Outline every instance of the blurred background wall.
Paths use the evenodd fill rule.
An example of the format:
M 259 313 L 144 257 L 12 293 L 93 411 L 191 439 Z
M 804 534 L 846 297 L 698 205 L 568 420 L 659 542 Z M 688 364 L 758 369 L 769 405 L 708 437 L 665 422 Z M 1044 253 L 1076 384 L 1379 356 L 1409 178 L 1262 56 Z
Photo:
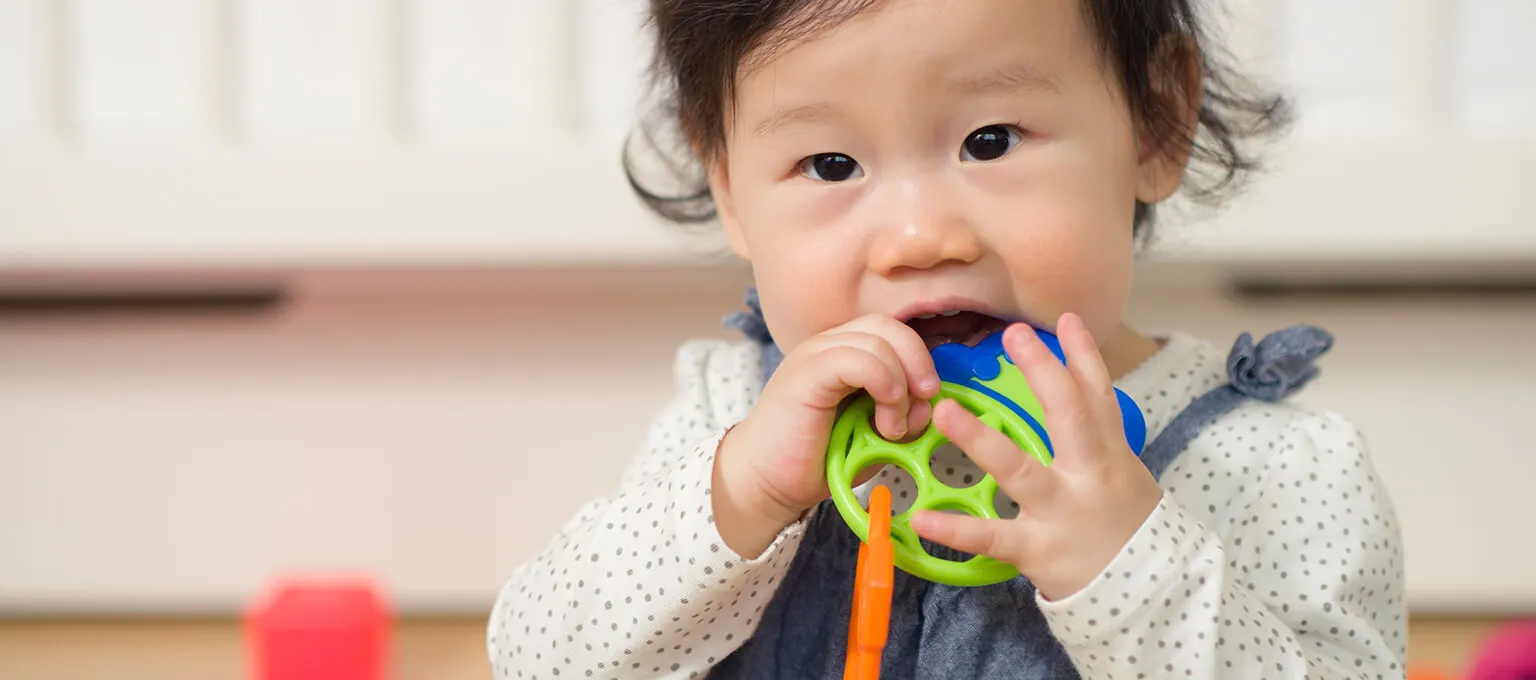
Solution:
M 269 576 L 291 570 L 356 570 L 378 574 L 407 612 L 480 614 L 517 563 L 531 556 L 583 500 L 608 491 L 670 388 L 670 356 L 683 338 L 724 334 L 717 320 L 737 308 L 750 274 L 717 255 L 717 240 L 659 224 L 630 195 L 617 162 L 621 139 L 634 117 L 645 53 L 634 0 L 0 0 L 0 614 L 235 612 Z M 1302 402 L 1347 413 L 1364 427 L 1406 527 L 1409 600 L 1416 613 L 1506 614 L 1536 611 L 1536 546 L 1530 527 L 1536 382 L 1536 219 L 1526 204 L 1536 163 L 1536 5 L 1526 0 L 1244 0 L 1228 6 L 1226 42 L 1249 69 L 1290 88 L 1303 115 L 1294 135 L 1269 156 L 1274 167 L 1240 201 L 1217 213 L 1171 210 L 1145 263 L 1132 317 L 1149 328 L 1190 329 L 1220 344 L 1303 320 L 1330 328 L 1339 342 Z

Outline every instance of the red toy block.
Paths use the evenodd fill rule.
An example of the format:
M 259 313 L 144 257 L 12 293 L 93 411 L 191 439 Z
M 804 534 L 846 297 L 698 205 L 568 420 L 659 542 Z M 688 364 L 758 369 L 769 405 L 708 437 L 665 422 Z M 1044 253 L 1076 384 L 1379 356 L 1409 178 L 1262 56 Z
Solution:
M 1476 652 L 1468 680 L 1519 680 L 1536 677 L 1536 620 L 1522 620 L 1507 623 L 1499 627 L 1485 640 Z
M 251 677 L 255 680 L 385 680 L 390 651 L 391 618 L 385 598 L 371 581 L 364 579 L 307 579 L 291 578 L 279 581 L 256 601 L 248 612 L 245 621 Z

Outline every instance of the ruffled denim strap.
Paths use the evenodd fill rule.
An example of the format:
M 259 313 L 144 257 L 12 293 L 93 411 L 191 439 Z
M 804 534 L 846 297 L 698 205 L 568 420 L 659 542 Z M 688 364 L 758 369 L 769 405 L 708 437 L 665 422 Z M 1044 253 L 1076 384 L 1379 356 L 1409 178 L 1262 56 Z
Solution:
M 1209 423 L 1250 399 L 1275 403 L 1291 395 L 1319 374 L 1315 361 L 1332 348 L 1334 337 L 1324 329 L 1306 325 L 1296 325 L 1271 333 L 1255 344 L 1250 334 L 1244 333 L 1236 341 L 1228 359 L 1229 383 L 1201 396 L 1173 419 L 1143 453 L 1142 461 L 1158 476 Z
M 1245 395 L 1263 401 L 1279 401 L 1300 388 L 1315 377 L 1319 371 L 1315 364 L 1316 360 L 1332 347 L 1334 336 L 1323 330 L 1312 326 L 1296 325 L 1271 333 L 1255 345 L 1250 334 L 1244 333 L 1237 340 L 1228 360 L 1229 376 L 1233 387 Z
M 774 342 L 762 312 L 760 300 L 755 286 L 746 290 L 745 301 L 748 311 L 737 312 L 727 316 L 723 322 L 726 327 L 736 329 L 749 339 L 761 345 L 763 362 L 762 379 L 765 384 L 783 359 L 783 354 Z

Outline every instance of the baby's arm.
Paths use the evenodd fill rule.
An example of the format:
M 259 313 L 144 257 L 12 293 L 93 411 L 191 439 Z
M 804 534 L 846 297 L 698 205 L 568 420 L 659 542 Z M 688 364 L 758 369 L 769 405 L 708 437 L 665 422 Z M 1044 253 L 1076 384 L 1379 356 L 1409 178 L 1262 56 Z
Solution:
M 582 678 L 699 677 L 746 641 L 788 566 L 800 539 L 801 524 L 790 527 L 759 557 L 743 561 L 726 547 L 713 523 L 710 494 L 715 450 L 725 428 L 744 416 L 756 394 L 757 352 L 751 345 L 713 342 L 687 344 L 679 353 L 676 368 L 680 393 L 651 426 L 643 450 L 624 472 L 618 493 L 588 504 L 536 558 L 518 568 L 500 593 L 488 629 L 489 655 L 497 678 L 561 677 Z
M 1277 678 L 1318 680 L 1400 678 L 1405 674 L 1406 628 L 1400 528 L 1383 486 L 1379 484 L 1358 431 L 1343 418 L 1328 416 L 1298 416 L 1281 442 L 1243 442 L 1262 449 L 1275 443 L 1276 452 L 1258 460 L 1237 498 L 1225 499 L 1197 492 L 1216 476 L 1235 472 L 1210 460 L 1219 456 L 1190 451 L 1168 471 L 1164 483 L 1188 486 L 1185 494 L 1170 493 L 1105 572 L 1083 590 L 1062 601 L 1041 603 L 1054 633 L 1064 644 L 1086 680 L 1116 677 Z M 1197 505 L 1188 509 L 1175 501 L 1175 495 Z

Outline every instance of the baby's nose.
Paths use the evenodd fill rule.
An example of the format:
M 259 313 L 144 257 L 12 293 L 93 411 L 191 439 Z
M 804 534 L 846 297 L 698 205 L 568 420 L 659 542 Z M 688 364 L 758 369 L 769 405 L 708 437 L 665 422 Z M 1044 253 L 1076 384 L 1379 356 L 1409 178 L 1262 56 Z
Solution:
M 922 192 L 907 192 L 901 205 L 905 209 L 888 214 L 874 240 L 869 260 L 871 271 L 882 276 L 890 276 L 905 270 L 925 270 L 948 264 L 969 264 L 982 257 L 983 244 L 963 210 L 946 196 L 937 191 L 927 190 Z

